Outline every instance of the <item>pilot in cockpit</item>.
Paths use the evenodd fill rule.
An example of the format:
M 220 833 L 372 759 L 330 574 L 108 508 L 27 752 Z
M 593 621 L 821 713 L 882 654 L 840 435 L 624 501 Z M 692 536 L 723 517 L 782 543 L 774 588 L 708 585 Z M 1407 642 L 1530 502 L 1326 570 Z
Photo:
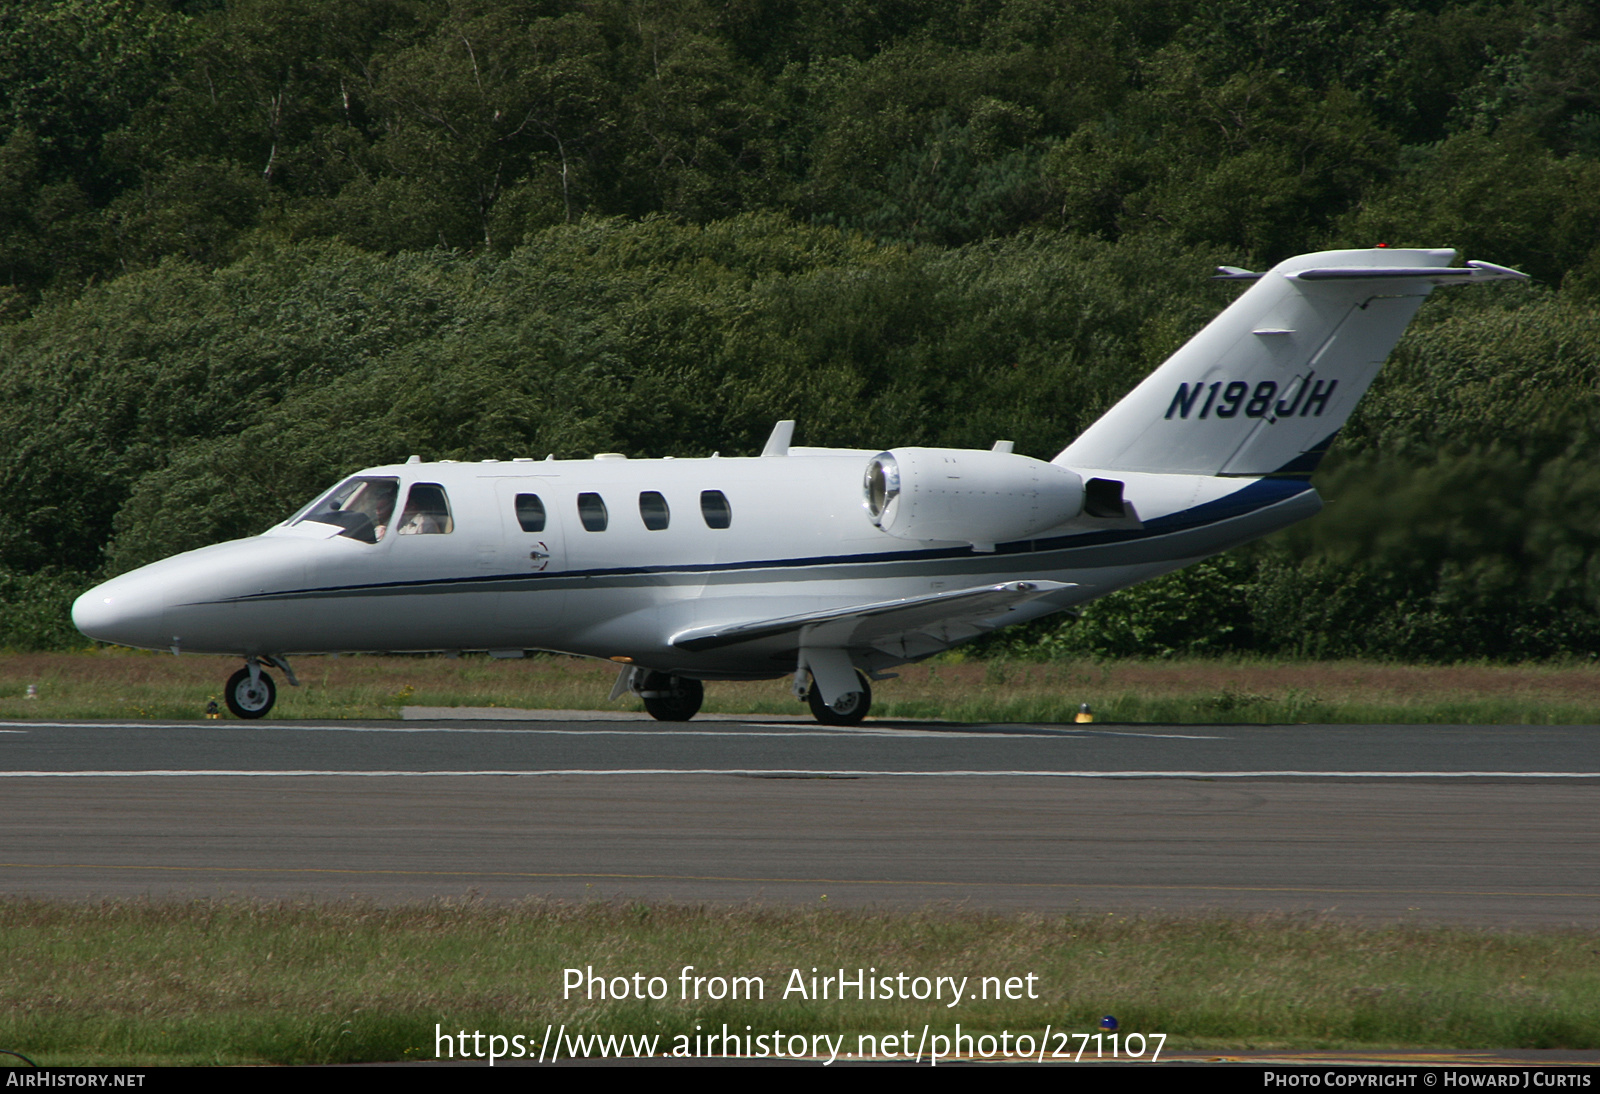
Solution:
M 442 487 L 436 484 L 418 483 L 411 487 L 398 529 L 399 535 L 450 533 L 453 529 L 453 524 L 449 511 L 449 506 Z
M 334 526 L 340 529 L 340 535 L 369 544 L 375 544 L 382 540 L 390 523 L 398 493 L 398 482 L 392 479 L 356 478 L 347 481 L 311 508 L 294 523 L 309 521 Z

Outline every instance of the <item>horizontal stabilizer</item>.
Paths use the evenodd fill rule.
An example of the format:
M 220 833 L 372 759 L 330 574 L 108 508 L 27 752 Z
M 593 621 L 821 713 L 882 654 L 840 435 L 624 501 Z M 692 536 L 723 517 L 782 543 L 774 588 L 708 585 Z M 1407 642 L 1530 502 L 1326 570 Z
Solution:
M 693 653 L 792 634 L 810 646 L 846 648 L 917 649 L 910 657 L 941 649 L 1002 625 L 1001 615 L 1045 595 L 1073 587 L 1070 583 L 1042 580 L 1011 582 L 778 618 L 690 630 L 671 637 L 671 644 Z
M 1286 277 L 1303 281 L 1402 279 L 1426 279 L 1437 285 L 1473 283 L 1495 280 L 1526 280 L 1529 276 L 1518 271 L 1481 261 L 1469 261 L 1466 267 L 1442 267 L 1337 266 L 1306 269 L 1286 274 Z

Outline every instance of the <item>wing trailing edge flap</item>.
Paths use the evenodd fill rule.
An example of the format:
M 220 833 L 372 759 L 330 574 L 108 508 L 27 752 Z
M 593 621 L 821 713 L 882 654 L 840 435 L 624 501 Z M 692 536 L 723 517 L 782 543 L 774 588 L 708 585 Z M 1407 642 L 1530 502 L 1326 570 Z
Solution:
M 815 648 L 859 648 L 867 645 L 899 657 L 914 657 L 931 653 L 1001 626 L 999 616 L 1041 597 L 1075 586 L 1071 583 L 1028 579 L 793 616 L 689 630 L 673 636 L 670 641 L 677 648 L 697 652 L 793 634 L 798 645 Z

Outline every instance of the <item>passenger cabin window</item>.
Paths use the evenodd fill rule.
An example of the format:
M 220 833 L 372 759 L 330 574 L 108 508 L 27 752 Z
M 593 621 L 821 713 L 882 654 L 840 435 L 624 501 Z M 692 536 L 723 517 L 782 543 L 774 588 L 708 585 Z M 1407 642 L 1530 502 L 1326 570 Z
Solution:
M 669 527 L 670 512 L 667 502 L 661 493 L 653 491 L 645 491 L 640 494 L 639 504 L 642 520 L 648 530 L 663 530 Z
M 707 490 L 701 492 L 701 507 L 703 516 L 707 526 L 713 529 L 725 529 L 731 526 L 731 508 L 725 495 L 720 490 Z
M 523 532 L 542 532 L 546 525 L 546 511 L 543 503 L 539 496 L 534 494 L 517 494 L 515 500 L 515 510 L 517 519 Z
M 608 524 L 608 513 L 604 501 L 598 493 L 585 492 L 578 495 L 578 509 L 581 522 L 585 529 L 592 532 L 604 531 Z
M 398 529 L 399 535 L 432 534 L 447 534 L 453 532 L 453 522 L 444 488 L 438 484 L 418 483 L 411 487 Z
M 313 522 L 340 528 L 339 535 L 374 545 L 383 537 L 390 523 L 398 493 L 398 480 L 391 478 L 358 478 L 347 480 L 309 508 L 295 523 Z

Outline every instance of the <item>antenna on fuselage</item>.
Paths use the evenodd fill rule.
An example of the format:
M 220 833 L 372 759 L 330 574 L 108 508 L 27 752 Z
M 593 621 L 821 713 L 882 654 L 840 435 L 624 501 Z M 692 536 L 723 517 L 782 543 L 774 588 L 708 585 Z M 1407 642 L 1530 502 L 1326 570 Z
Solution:
M 776 423 L 761 453 L 761 457 L 787 456 L 795 425 L 795 420 L 782 420 Z

